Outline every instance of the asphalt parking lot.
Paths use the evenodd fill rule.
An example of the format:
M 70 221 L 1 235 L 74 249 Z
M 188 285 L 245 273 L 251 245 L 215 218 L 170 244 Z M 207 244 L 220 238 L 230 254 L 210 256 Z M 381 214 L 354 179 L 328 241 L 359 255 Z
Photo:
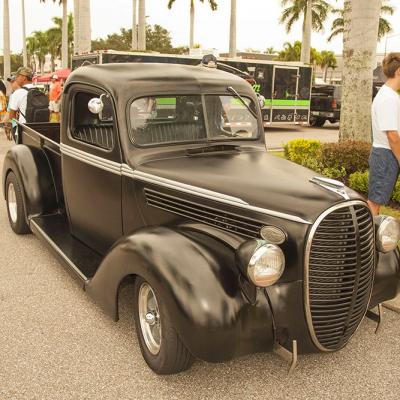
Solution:
M 9 228 L 4 200 L 2 195 L 0 208 L 0 400 L 58 399 L 231 399 L 398 399 L 400 392 L 400 315 L 384 310 L 384 322 L 379 335 L 374 335 L 375 323 L 365 319 L 356 334 L 346 348 L 334 354 L 301 355 L 299 367 L 291 377 L 287 375 L 288 365 L 274 354 L 259 354 L 247 356 L 224 364 L 213 364 L 197 361 L 190 370 L 178 375 L 162 377 L 155 375 L 142 359 L 134 330 L 130 297 L 133 288 L 128 286 L 124 289 L 121 301 L 121 320 L 116 324 L 100 310 L 39 240 L 32 235 L 16 236 Z M 4 156 L 10 145 L 0 132 L 0 167 L 2 167 Z M 280 141 L 275 130 L 270 132 Z M 292 136 L 291 131 L 280 133 Z
M 293 139 L 299 138 L 300 137 L 308 139 L 316 139 L 322 142 L 337 142 L 339 134 L 339 123 L 331 124 L 327 121 L 323 128 L 297 125 L 277 125 L 269 127 L 266 127 L 265 132 L 266 145 L 268 149 L 274 150 L 283 148 L 284 144 Z

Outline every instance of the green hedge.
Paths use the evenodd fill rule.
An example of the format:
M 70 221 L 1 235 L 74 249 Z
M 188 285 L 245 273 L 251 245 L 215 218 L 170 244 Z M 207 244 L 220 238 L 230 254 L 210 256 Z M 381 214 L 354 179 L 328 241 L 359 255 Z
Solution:
M 288 142 L 284 149 L 286 158 L 292 161 L 316 171 L 331 178 L 339 179 L 346 182 L 351 174 L 358 171 L 365 171 L 368 167 L 368 162 L 370 150 L 370 144 L 364 142 L 352 141 L 347 141 L 339 143 L 328 143 L 324 144 L 318 140 L 300 139 L 296 139 Z

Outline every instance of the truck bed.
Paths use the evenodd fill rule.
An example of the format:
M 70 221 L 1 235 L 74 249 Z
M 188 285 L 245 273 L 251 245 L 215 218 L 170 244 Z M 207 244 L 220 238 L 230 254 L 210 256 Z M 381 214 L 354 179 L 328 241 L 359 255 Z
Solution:
M 33 123 L 19 124 L 19 143 L 24 144 L 30 144 L 31 140 L 37 143 L 41 135 L 43 140 L 46 138 L 55 143 L 60 145 L 60 123 L 53 123 L 47 122 L 45 123 Z

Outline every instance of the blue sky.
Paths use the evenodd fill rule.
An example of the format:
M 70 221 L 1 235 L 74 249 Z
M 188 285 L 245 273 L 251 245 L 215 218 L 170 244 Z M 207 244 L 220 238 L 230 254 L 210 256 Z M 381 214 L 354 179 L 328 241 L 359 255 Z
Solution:
M 286 34 L 284 27 L 278 23 L 282 10 L 279 0 L 237 0 L 238 13 L 237 26 L 237 46 L 240 51 L 249 48 L 264 50 L 269 47 L 280 49 L 286 41 L 293 41 L 301 38 L 301 24 L 297 23 L 290 34 Z M 228 50 L 229 30 L 230 0 L 218 0 L 218 11 L 212 12 L 208 5 L 196 1 L 195 42 L 201 44 L 203 48 L 215 48 L 222 52 Z M 172 10 L 167 10 L 167 0 L 147 0 L 146 9 L 147 21 L 151 24 L 159 24 L 170 31 L 172 39 L 174 45 L 187 45 L 189 33 L 189 0 L 176 0 Z M 121 27 L 130 28 L 132 17 L 131 0 L 91 0 L 92 20 L 92 38 L 105 37 L 108 33 L 118 32 Z M 55 16 L 61 16 L 61 7 L 49 0 L 44 5 L 37 0 L 25 0 L 27 19 L 26 23 L 27 35 L 36 30 L 45 30 L 52 26 L 51 18 Z M 11 49 L 15 52 L 21 51 L 22 47 L 20 12 L 20 6 L 21 0 L 9 0 L 10 6 L 10 18 L 12 27 L 11 36 Z M 341 53 L 342 49 L 341 37 L 329 43 L 325 40 L 329 35 L 331 20 L 326 23 L 325 33 L 313 33 L 312 46 L 320 50 L 325 49 Z M 396 0 L 392 0 L 392 4 L 398 3 L 395 15 L 389 18 L 394 28 L 393 34 L 399 34 L 387 40 L 388 50 L 400 50 L 400 2 Z M 378 46 L 378 51 L 383 53 L 385 45 L 385 38 Z M 331 0 L 331 4 L 343 5 L 343 0 Z M 0 53 L 3 46 L 2 29 L 0 29 Z M 0 15 L 2 24 L 3 0 L 0 0 Z M 73 10 L 73 0 L 69 0 L 69 10 Z

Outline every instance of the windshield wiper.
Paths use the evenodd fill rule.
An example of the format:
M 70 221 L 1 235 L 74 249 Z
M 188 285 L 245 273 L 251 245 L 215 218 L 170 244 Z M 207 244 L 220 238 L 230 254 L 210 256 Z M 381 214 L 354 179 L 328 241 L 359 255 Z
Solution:
M 219 152 L 226 151 L 239 150 L 240 146 L 232 144 L 216 144 L 214 145 L 208 145 L 206 146 L 189 149 L 186 151 L 188 155 L 194 155 L 212 152 Z
M 227 91 L 228 91 L 234 94 L 241 102 L 248 110 L 254 117 L 254 118 L 258 119 L 257 115 L 250 107 L 243 98 L 233 87 L 229 86 L 228 88 L 227 86 Z

